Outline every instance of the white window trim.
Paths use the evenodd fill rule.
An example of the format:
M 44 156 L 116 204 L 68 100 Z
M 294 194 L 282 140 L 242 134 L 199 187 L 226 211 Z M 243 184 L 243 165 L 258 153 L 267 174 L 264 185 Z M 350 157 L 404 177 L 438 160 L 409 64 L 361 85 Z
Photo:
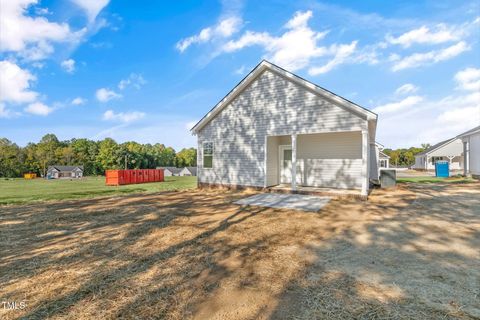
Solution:
M 212 141 L 203 141 L 202 144 L 202 169 L 211 170 L 213 169 L 214 163 L 214 159 L 215 151 L 214 142 Z M 204 144 L 206 143 L 211 143 L 212 145 L 212 155 L 211 153 L 212 161 L 212 166 L 210 167 L 205 167 L 204 164 L 204 159 L 205 155 L 204 150 Z

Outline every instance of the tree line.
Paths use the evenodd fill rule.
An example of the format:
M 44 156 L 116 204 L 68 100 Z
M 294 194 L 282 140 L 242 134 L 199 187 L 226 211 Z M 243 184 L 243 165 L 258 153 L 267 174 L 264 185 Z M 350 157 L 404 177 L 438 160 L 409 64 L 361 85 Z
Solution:
M 119 144 L 109 137 L 99 141 L 95 141 L 83 138 L 61 141 L 53 134 L 47 134 L 37 143 L 29 143 L 23 148 L 5 138 L 0 138 L 0 177 L 21 177 L 25 173 L 29 172 L 44 176 L 49 165 L 84 165 L 84 175 L 102 175 L 108 169 L 147 169 L 159 166 L 175 166 L 179 167 L 196 166 L 196 148 L 185 148 L 178 152 L 171 148 L 159 143 L 155 144 L 142 144 L 132 141 Z
M 430 144 L 426 143 L 421 145 L 421 147 L 411 147 L 407 149 L 406 148 L 396 149 L 395 150 L 391 149 L 385 149 L 382 151 L 390 157 L 390 165 L 393 166 L 409 167 L 415 164 L 415 155 L 421 152 L 430 147 Z

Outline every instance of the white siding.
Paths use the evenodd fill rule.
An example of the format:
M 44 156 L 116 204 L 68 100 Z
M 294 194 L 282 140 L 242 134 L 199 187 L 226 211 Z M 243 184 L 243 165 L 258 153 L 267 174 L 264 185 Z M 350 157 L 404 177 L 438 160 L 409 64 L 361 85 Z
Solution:
M 469 137 L 470 145 L 470 157 L 469 161 L 470 167 L 470 173 L 476 175 L 480 175 L 480 133 L 475 133 L 477 134 L 474 134 Z
M 272 71 L 266 70 L 204 127 L 198 132 L 199 154 L 198 181 L 202 183 L 229 184 L 264 187 L 265 178 L 265 137 L 268 136 L 337 131 L 356 131 L 367 130 L 367 121 L 359 115 L 334 104 Z M 202 146 L 203 141 L 212 141 L 214 146 L 213 169 L 203 169 Z M 345 166 L 347 175 L 356 170 L 355 166 Z

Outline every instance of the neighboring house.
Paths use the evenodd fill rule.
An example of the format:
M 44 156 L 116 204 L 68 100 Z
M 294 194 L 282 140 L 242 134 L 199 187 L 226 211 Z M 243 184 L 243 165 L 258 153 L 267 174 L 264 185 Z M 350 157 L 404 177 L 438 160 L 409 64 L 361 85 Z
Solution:
M 180 171 L 179 175 L 182 176 L 196 176 L 197 174 L 197 167 L 185 167 Z
M 377 120 L 376 114 L 283 69 L 266 61 L 262 61 L 226 96 L 192 128 L 192 132 L 198 136 L 198 186 L 212 185 L 252 187 L 263 188 L 278 185 L 287 185 L 294 191 L 303 186 L 350 189 L 358 189 L 363 196 L 368 194 L 370 178 L 378 179 L 378 171 L 376 165 L 375 139 Z
M 465 177 L 470 173 L 475 179 L 480 179 L 480 125 L 458 136 L 462 140 L 463 146 L 464 166 L 463 164 L 464 172 Z
M 438 143 L 428 148 L 424 151 L 415 155 L 415 162 L 414 169 L 421 170 L 435 170 L 435 163 L 438 161 L 449 161 L 451 170 L 458 170 L 463 168 L 463 158 L 462 154 L 463 150 L 463 145 L 461 139 L 456 137 Z
M 47 170 L 47 178 L 51 179 L 68 178 L 79 178 L 83 177 L 83 166 L 67 166 L 55 165 L 53 166 L 49 166 Z
M 155 169 L 163 169 L 164 171 L 164 176 L 179 176 L 182 169 L 181 168 L 171 167 L 158 167 Z
M 377 163 L 378 169 L 385 168 L 389 168 L 389 163 L 390 157 L 386 154 L 383 152 L 384 148 L 385 147 L 381 144 L 377 142 L 376 143 L 376 148 L 378 164 Z

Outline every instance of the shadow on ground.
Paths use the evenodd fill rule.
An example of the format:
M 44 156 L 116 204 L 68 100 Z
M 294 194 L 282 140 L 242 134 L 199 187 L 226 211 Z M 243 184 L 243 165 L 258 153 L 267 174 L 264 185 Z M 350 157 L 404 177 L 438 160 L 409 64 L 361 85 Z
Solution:
M 212 191 L 171 192 L 151 195 L 64 202 L 58 204 L 0 207 L 0 301 L 28 301 L 26 310 L 0 311 L 1 318 L 88 318 L 245 319 L 380 318 L 472 318 L 480 316 L 480 233 L 480 184 L 444 185 L 407 185 L 394 191 L 375 191 L 368 203 L 354 200 L 333 200 L 318 213 L 233 205 L 232 201 L 245 197 L 247 193 Z

